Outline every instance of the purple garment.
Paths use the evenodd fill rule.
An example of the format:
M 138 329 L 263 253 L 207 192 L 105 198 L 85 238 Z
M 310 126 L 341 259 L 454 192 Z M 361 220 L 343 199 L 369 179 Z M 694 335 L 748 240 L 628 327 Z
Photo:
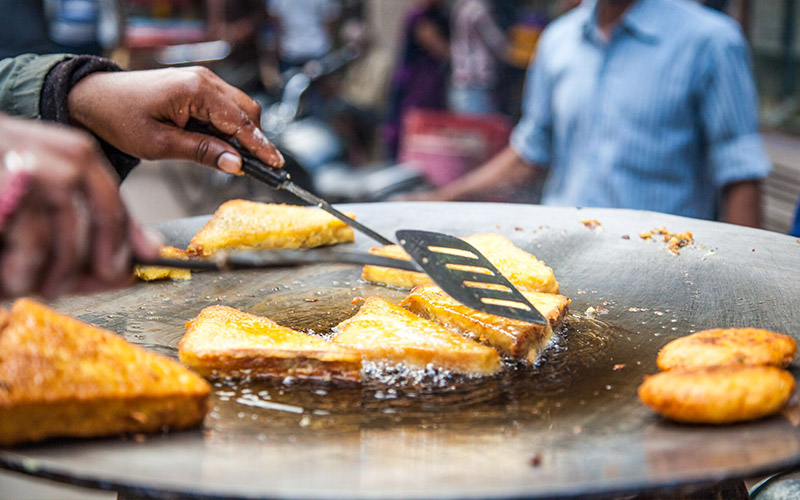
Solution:
M 414 6 L 407 12 L 404 24 L 404 38 L 401 58 L 393 76 L 389 119 L 384 132 L 386 142 L 393 155 L 396 153 L 403 116 L 409 109 L 444 109 L 446 105 L 446 92 L 448 69 L 446 64 L 436 59 L 414 40 L 413 32 L 421 22 L 428 21 L 434 23 L 445 36 L 449 36 L 449 23 L 445 13 L 441 8 Z

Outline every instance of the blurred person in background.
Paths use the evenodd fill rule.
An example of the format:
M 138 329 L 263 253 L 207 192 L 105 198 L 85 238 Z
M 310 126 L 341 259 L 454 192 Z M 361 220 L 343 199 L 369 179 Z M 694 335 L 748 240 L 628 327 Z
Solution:
M 390 107 L 384 131 L 384 141 L 391 157 L 396 157 L 403 117 L 409 109 L 444 109 L 446 105 L 446 89 L 450 57 L 449 32 L 449 21 L 443 0 L 418 0 L 406 13 L 403 26 L 403 36 L 399 61 L 394 72 L 390 94 Z
M 123 31 L 123 15 L 120 0 L 0 0 L 0 59 L 11 57 L 24 53 L 47 54 L 64 52 L 94 55 L 99 55 L 119 45 Z
M 800 238 L 800 199 L 798 199 L 798 202 L 795 216 L 792 228 L 789 233 L 791 235 L 796 236 Z
M 458 113 L 479 114 L 490 114 L 498 111 L 493 96 L 500 63 L 507 58 L 508 48 L 506 37 L 493 16 L 488 0 L 456 0 L 451 9 L 451 44 L 452 74 L 448 96 L 448 105 L 450 110 Z
M 608 207 L 650 210 L 705 219 L 719 218 L 732 223 L 757 227 L 760 223 L 759 183 L 771 170 L 758 129 L 757 104 L 747 45 L 734 20 L 689 0 L 588 0 L 550 25 L 542 36 L 535 61 L 528 70 L 523 117 L 512 134 L 509 147 L 480 168 L 424 199 L 463 200 L 492 188 L 515 183 L 547 171 L 542 203 L 552 205 Z
M 209 38 L 213 40 L 222 40 L 229 44 L 230 52 L 223 60 L 214 62 L 214 71 L 232 85 L 249 93 L 263 90 L 261 67 L 262 57 L 267 51 L 264 43 L 262 43 L 261 34 L 268 22 L 263 0 L 206 0 L 206 4 Z
M 276 21 L 278 30 L 278 48 L 279 66 L 281 72 L 292 67 L 299 67 L 312 60 L 320 58 L 329 52 L 334 47 L 336 22 L 340 19 L 341 7 L 337 0 L 268 0 L 268 13 Z
M 204 67 L 122 72 L 111 60 L 90 56 L 51 55 L 39 56 L 29 54 L 0 60 L 0 246 L 0 298 L 36 293 L 51 297 L 72 291 L 86 292 L 121 286 L 130 280 L 134 258 L 153 259 L 160 245 L 130 218 L 118 192 L 118 184 L 141 159 L 187 159 L 230 173 L 241 174 L 241 157 L 231 145 L 212 136 L 183 130 L 190 118 L 206 123 L 236 139 L 267 164 L 283 166 L 282 156 L 260 131 L 260 107 L 244 93 L 228 85 Z

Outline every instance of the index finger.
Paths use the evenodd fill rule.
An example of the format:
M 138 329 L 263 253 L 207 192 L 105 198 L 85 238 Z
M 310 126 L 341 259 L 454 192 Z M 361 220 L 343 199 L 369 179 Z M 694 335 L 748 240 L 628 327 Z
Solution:
M 240 106 L 230 97 L 232 92 L 219 92 L 206 101 L 209 107 L 206 111 L 206 116 L 197 116 L 201 119 L 208 119 L 213 126 L 222 132 L 235 138 L 248 150 L 261 160 L 271 166 L 279 168 L 283 166 L 285 162 L 284 157 L 262 132 L 256 124 Z

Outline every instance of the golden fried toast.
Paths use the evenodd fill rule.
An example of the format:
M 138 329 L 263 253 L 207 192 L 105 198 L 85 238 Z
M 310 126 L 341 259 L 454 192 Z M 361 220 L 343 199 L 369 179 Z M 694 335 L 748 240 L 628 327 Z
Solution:
M 134 271 L 136 276 L 143 281 L 151 281 L 164 279 L 181 280 L 191 280 L 191 271 L 187 269 L 174 268 L 154 266 L 136 266 Z M 159 249 L 159 254 L 161 258 L 188 260 L 188 255 L 186 251 L 172 246 L 165 246 Z
M 795 388 L 795 378 L 787 371 L 771 366 L 758 366 L 734 365 L 685 370 L 673 370 L 646 377 L 638 392 L 641 401 L 659 414 L 673 420 L 690 423 L 722 424 L 761 418 L 778 412 L 789 399 Z
M 534 256 L 514 245 L 512 241 L 505 237 L 497 234 L 476 234 L 462 239 L 474 247 L 481 253 L 513 284 L 521 290 L 551 293 L 558 293 L 559 287 L 552 270 Z M 374 283 L 409 289 L 419 285 L 430 283 L 428 276 L 421 273 L 368 265 L 363 268 L 362 279 Z M 411 259 L 398 244 L 370 249 L 371 254 L 407 260 Z
M 499 355 L 494 349 L 482 345 L 425 319 L 417 316 L 401 307 L 376 297 L 369 297 L 356 315 L 339 324 L 333 342 L 361 353 L 365 360 L 398 363 L 417 368 L 424 368 L 429 365 L 460 373 L 480 375 L 488 375 L 498 372 L 501 368 Z
M 232 377 L 250 376 L 257 377 L 271 376 L 280 377 L 290 376 L 304 379 L 327 380 L 333 379 L 355 381 L 360 380 L 361 358 L 359 354 L 325 340 L 280 326 L 267 318 L 254 315 L 224 306 L 211 306 L 206 308 L 193 320 L 187 323 L 187 331 L 179 344 L 179 357 L 182 362 L 207 377 L 219 376 Z
M 231 200 L 221 205 L 210 220 L 191 240 L 188 249 L 190 255 L 209 256 L 223 249 L 251 250 L 307 248 L 355 241 L 353 229 L 321 209 L 289 205 L 260 203 L 243 200 Z
M 657 365 L 661 370 L 684 369 L 691 369 L 710 366 L 733 365 L 766 365 L 785 367 L 790 364 L 796 353 L 796 341 L 790 336 L 766 330 L 753 328 L 734 328 L 704 330 L 675 340 L 664 346 L 658 354 Z
M 203 419 L 210 387 L 206 381 L 178 363 L 130 344 L 115 334 L 60 314 L 30 299 L 20 299 L 14 303 L 5 327 L 0 332 L 0 446 L 60 436 L 69 437 L 101 436 L 129 432 L 154 432 L 166 428 L 185 428 L 199 425 Z
M 537 292 L 521 292 L 528 300 L 550 323 L 546 326 L 540 326 L 535 324 L 484 313 L 465 306 L 454 300 L 436 285 L 428 284 L 415 287 L 411 293 L 401 304 L 414 313 L 497 349 L 502 355 L 529 363 L 534 363 L 539 353 L 552 337 L 553 329 L 561 323 L 567 312 L 570 300 L 561 295 Z

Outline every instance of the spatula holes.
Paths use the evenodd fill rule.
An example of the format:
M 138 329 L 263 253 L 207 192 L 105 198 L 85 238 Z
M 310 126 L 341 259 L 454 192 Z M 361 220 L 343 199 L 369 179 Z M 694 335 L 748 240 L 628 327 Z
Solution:
M 508 300 L 484 297 L 480 299 L 482 303 L 489 305 L 495 305 L 503 307 L 509 307 L 522 310 L 529 311 L 532 309 L 524 303 Z
M 438 253 L 445 254 L 477 260 L 480 258 L 470 251 L 447 247 L 433 246 L 428 246 L 428 250 L 433 253 Z

